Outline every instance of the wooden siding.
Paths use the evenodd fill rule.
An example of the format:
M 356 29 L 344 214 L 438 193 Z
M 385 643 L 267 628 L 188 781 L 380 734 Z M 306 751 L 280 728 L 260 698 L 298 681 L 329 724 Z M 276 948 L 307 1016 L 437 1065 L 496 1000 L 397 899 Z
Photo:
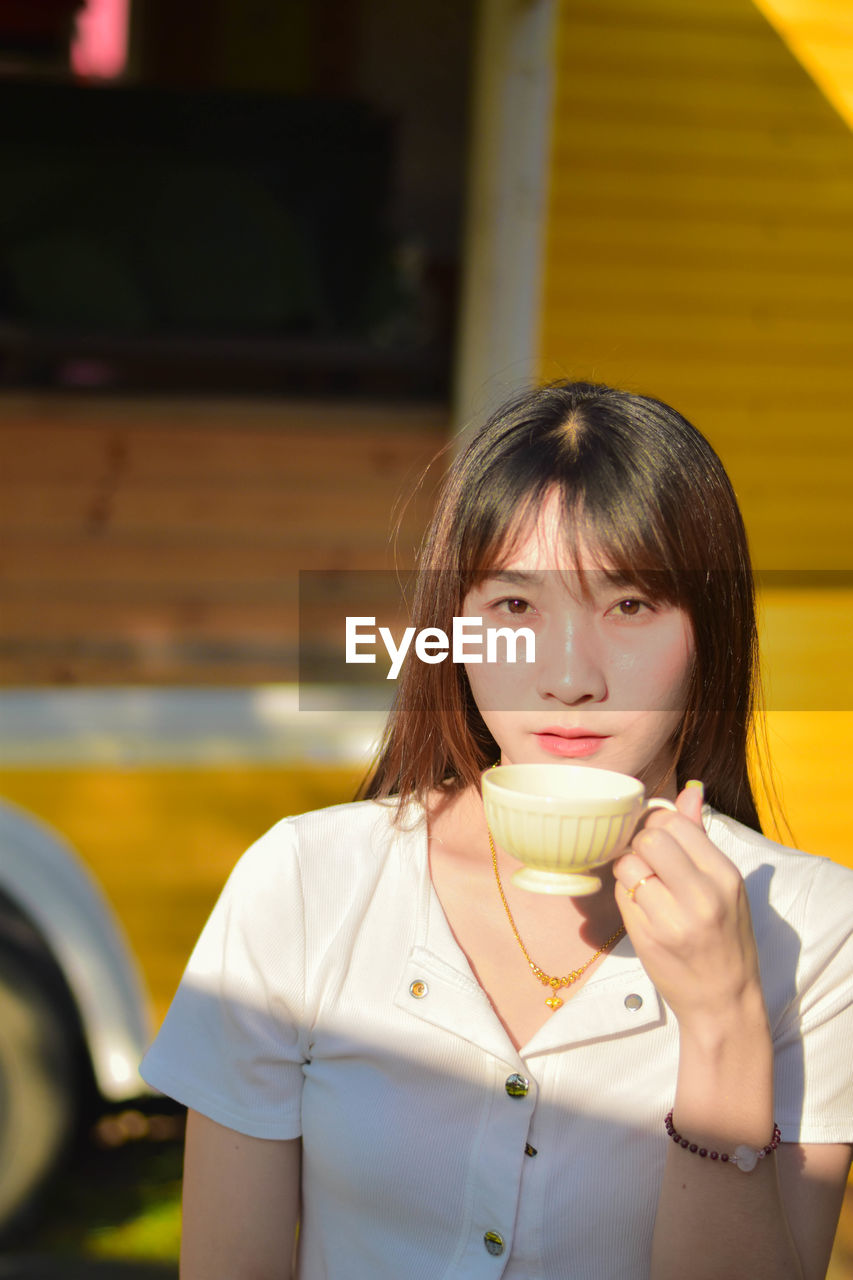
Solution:
M 540 351 L 542 376 L 580 376 L 615 382 L 668 399 L 688 415 L 714 442 L 731 472 L 745 513 L 757 564 L 763 568 L 851 567 L 851 480 L 853 476 L 853 135 L 751 0 L 651 0 L 640 7 L 631 0 L 563 0 L 559 21 Z
M 848 0 L 755 0 L 756 5 L 778 32 L 848 123 L 853 127 L 853 10 Z
M 296 679 L 298 571 L 390 568 L 395 561 L 394 508 L 412 489 L 426 464 L 446 441 L 449 425 L 446 408 L 284 402 L 108 399 L 6 395 L 0 406 L 0 684 L 114 683 L 239 683 Z M 428 517 L 432 492 L 427 485 L 404 512 L 397 548 L 397 561 L 408 565 Z

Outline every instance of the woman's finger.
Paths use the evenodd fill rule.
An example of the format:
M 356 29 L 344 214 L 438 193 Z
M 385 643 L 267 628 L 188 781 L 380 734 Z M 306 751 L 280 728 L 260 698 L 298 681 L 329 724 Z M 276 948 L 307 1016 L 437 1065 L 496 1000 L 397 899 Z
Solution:
M 636 879 L 630 884 L 622 881 L 618 882 L 619 893 L 623 894 L 622 903 L 626 902 L 633 908 L 659 910 L 672 898 L 659 878 L 654 872 L 650 872 Z M 648 896 L 647 890 L 655 890 L 652 900 Z
M 666 900 L 658 893 L 654 898 L 659 907 L 668 910 L 675 905 L 691 914 L 697 912 L 704 918 L 712 909 L 716 914 L 721 903 L 737 890 L 738 873 L 731 862 L 710 844 L 702 831 L 681 815 L 676 818 L 671 816 L 666 826 L 640 832 L 634 839 L 630 849 L 614 865 L 614 876 L 631 901 L 636 901 L 636 888 L 641 880 L 649 881 L 653 878 L 668 891 Z M 635 891 L 634 899 L 629 898 L 632 887 Z
M 704 827 L 702 814 L 704 801 L 704 787 L 702 781 L 692 780 L 687 782 L 675 801 L 675 807 L 677 812 L 690 820 L 695 826 L 704 831 Z M 649 827 L 653 828 L 665 824 L 672 809 L 656 808 L 648 811 L 642 824 L 643 828 Z
M 626 905 L 640 905 L 640 897 L 646 887 L 654 882 L 660 887 L 665 887 L 661 879 L 644 858 L 630 850 L 614 862 L 614 877 L 616 884 L 617 902 L 624 915 Z M 660 893 L 657 897 L 658 906 L 663 905 Z M 667 899 L 672 895 L 667 894 Z
M 641 877 L 655 874 L 646 860 L 630 847 L 613 864 L 614 877 L 617 883 L 626 889 L 638 881 Z
M 648 823 L 634 836 L 628 850 L 613 864 L 618 902 L 628 924 L 641 896 L 645 903 L 644 915 L 669 919 L 674 911 L 686 919 L 718 918 L 725 913 L 725 905 L 737 896 L 740 876 L 730 860 L 708 840 L 702 824 L 703 789 L 701 784 L 687 785 L 677 797 L 677 812 L 658 810 L 650 814 Z
M 632 839 L 630 848 L 648 861 L 660 857 L 669 860 L 684 860 L 685 865 L 689 863 L 697 870 L 712 876 L 723 873 L 726 866 L 731 866 L 730 861 L 709 839 L 701 825 L 679 810 L 675 813 L 661 812 L 653 815 L 654 821 L 650 821 Z M 652 869 L 664 876 L 664 868 L 652 862 Z M 660 840 L 660 836 L 668 836 L 674 843 L 675 848 L 666 840 Z
M 704 798 L 704 787 L 702 782 L 698 780 L 689 780 L 675 801 L 678 811 L 698 825 L 702 827 L 702 813 Z
M 636 842 L 638 831 L 628 848 L 613 864 L 616 881 L 628 886 L 642 876 L 651 873 L 652 869 L 639 854 L 639 849 Z M 701 817 L 703 797 L 703 786 L 701 782 L 688 782 L 675 801 L 678 813 L 687 818 L 695 825 L 701 826 Z M 642 830 L 664 828 L 671 815 L 671 810 L 655 809 L 647 813 Z
M 706 851 L 701 848 L 691 848 L 690 835 L 697 830 L 687 819 L 670 815 L 667 825 L 639 832 L 631 842 L 631 852 L 648 867 L 649 871 L 657 875 L 676 897 L 687 900 L 702 887 L 709 875 L 713 874 Z M 703 834 L 697 832 L 701 839 L 705 839 Z

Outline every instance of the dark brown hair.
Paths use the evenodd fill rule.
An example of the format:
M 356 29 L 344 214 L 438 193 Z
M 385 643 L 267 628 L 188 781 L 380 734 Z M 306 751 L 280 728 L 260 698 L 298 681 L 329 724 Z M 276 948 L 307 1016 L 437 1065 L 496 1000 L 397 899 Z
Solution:
M 578 538 L 596 546 L 614 579 L 635 585 L 652 599 L 680 605 L 692 622 L 695 656 L 686 708 L 674 741 L 678 785 L 692 777 L 704 780 L 707 802 L 760 831 L 747 762 L 757 684 L 757 638 L 753 581 L 744 527 L 733 490 L 720 460 L 703 436 L 680 414 L 658 400 L 588 383 L 560 383 L 520 394 L 494 413 L 451 467 L 421 553 L 411 622 L 449 631 L 467 593 L 485 573 L 497 567 L 548 493 L 559 491 L 565 513 L 567 552 L 575 564 Z M 409 660 L 404 664 L 379 756 L 362 793 L 370 798 L 424 796 L 435 787 L 452 793 L 474 783 L 500 753 L 472 698 L 463 665 L 447 662 L 428 664 Z

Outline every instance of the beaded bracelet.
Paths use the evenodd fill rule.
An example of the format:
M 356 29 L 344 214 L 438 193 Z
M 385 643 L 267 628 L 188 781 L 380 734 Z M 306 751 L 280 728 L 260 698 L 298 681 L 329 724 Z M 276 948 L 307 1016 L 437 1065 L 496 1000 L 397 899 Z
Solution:
M 781 1132 L 778 1125 L 774 1123 L 772 1139 L 763 1149 L 757 1150 L 744 1144 L 737 1146 L 733 1154 L 721 1153 L 693 1144 L 676 1131 L 673 1122 L 673 1110 L 666 1115 L 664 1123 L 667 1132 L 674 1142 L 690 1152 L 715 1161 L 732 1164 L 742 1171 L 748 1173 L 754 1169 L 759 1160 L 763 1159 L 779 1146 L 781 1139 Z

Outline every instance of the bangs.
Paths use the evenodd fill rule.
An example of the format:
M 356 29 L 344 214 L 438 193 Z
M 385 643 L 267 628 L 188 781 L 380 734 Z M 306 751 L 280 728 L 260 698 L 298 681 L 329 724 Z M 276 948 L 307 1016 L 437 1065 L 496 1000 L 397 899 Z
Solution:
M 620 494 L 616 501 L 597 502 L 595 492 L 588 492 L 582 497 L 562 493 L 565 509 L 562 534 L 567 553 L 577 567 L 583 557 L 595 560 L 595 571 L 620 588 L 636 588 L 651 601 L 678 606 L 689 593 L 685 577 L 686 570 L 677 553 L 677 547 L 649 517 L 649 509 L 632 495 Z M 588 593 L 584 568 L 577 568 L 582 591 Z
M 492 574 L 505 570 L 534 531 L 544 506 L 556 495 L 560 506 L 559 536 L 565 558 L 564 572 L 575 574 L 580 595 L 588 599 L 593 595 L 592 577 L 600 575 L 618 588 L 634 589 L 650 601 L 670 605 L 680 605 L 692 593 L 687 586 L 685 569 L 677 560 L 671 540 L 661 536 L 636 502 L 627 497 L 605 504 L 596 501 L 594 494 L 581 491 L 579 485 L 553 482 L 537 485 L 506 507 L 512 518 L 502 523 L 496 519 L 490 520 L 490 536 L 471 548 L 469 558 L 460 565 L 460 604 L 467 592 Z

